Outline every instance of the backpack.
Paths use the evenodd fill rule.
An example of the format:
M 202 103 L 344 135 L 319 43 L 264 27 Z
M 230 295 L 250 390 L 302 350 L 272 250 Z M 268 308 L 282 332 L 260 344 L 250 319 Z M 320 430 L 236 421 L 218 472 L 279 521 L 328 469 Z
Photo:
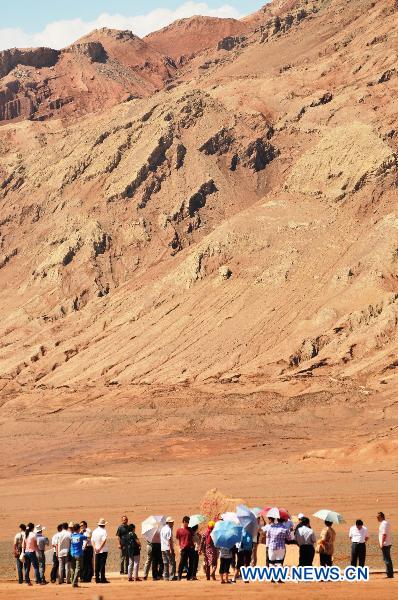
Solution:
M 128 550 L 129 556 L 136 556 L 140 554 L 140 546 L 138 543 L 138 539 L 135 533 L 130 532 L 128 536 Z

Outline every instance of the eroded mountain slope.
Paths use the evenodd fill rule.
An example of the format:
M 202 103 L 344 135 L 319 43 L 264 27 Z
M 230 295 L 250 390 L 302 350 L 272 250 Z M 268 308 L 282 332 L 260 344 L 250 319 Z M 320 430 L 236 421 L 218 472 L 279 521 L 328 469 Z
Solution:
M 396 2 L 320 1 L 276 4 L 284 25 L 275 27 L 275 15 L 266 13 L 264 21 L 243 40 L 201 52 L 185 65 L 171 88 L 64 126 L 60 121 L 11 123 L 0 130 L 2 152 L 0 222 L 1 341 L 0 366 L 4 391 L 20 386 L 80 386 L 97 382 L 108 385 L 224 381 L 281 381 L 320 374 L 394 383 L 398 314 L 397 252 L 398 247 L 397 180 L 397 36 L 394 26 Z

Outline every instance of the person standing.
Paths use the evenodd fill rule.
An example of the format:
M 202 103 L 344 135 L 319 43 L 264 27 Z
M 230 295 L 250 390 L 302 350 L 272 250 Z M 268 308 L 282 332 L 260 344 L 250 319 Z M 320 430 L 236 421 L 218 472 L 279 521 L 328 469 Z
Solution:
M 252 555 L 253 541 L 252 537 L 247 531 L 243 530 L 240 545 L 238 546 L 237 559 L 234 575 L 231 582 L 235 583 L 240 574 L 241 567 L 249 567 L 251 562 Z
M 47 537 L 43 535 L 43 531 L 45 528 L 38 524 L 35 528 L 38 549 L 37 552 L 37 557 L 38 561 L 41 580 L 43 584 L 48 584 L 45 578 L 46 560 L 45 552 L 48 545 L 49 547 L 49 541 Z
M 64 522 L 62 525 L 62 531 L 58 534 L 57 543 L 57 553 L 59 564 L 59 578 L 58 585 L 64 584 L 66 576 L 66 583 L 69 584 L 70 582 L 70 566 L 71 566 L 69 557 L 70 555 L 71 533 L 68 528 L 68 523 Z
M 283 564 L 286 552 L 286 542 L 291 541 L 291 533 L 282 519 L 278 519 L 277 521 L 266 527 L 266 531 L 268 552 L 268 556 L 269 564 Z
M 27 585 L 31 586 L 32 584 L 30 580 L 30 569 L 32 565 L 35 573 L 36 584 L 42 584 L 41 580 L 38 563 L 37 557 L 37 553 L 38 549 L 36 535 L 34 531 L 34 523 L 28 523 L 25 534 L 25 537 L 23 545 L 23 549 L 25 557 L 24 561 L 25 581 Z
M 380 548 L 382 552 L 383 559 L 386 566 L 386 570 L 387 578 L 394 578 L 393 564 L 391 558 L 392 535 L 390 522 L 386 520 L 385 515 L 382 511 L 377 514 L 377 519 L 379 523 L 379 540 Z
M 18 583 L 23 585 L 23 563 L 20 558 L 23 551 L 23 547 L 25 538 L 26 526 L 25 524 L 20 524 L 19 527 L 20 531 L 16 534 L 14 538 L 13 551 L 15 559 L 18 578 Z
M 218 551 L 214 544 L 211 534 L 213 530 L 215 525 L 215 521 L 209 521 L 208 526 L 206 532 L 202 535 L 200 548 L 198 553 L 204 555 L 204 561 L 203 566 L 207 581 L 208 579 L 216 580 L 216 573 L 218 558 Z
M 193 551 L 193 563 L 192 580 L 197 580 L 197 574 L 199 563 L 199 552 L 201 541 L 201 537 L 198 531 L 198 525 L 194 525 L 191 529 L 194 546 Z
M 320 538 L 317 543 L 317 550 L 320 555 L 320 566 L 332 566 L 333 564 L 334 545 L 336 536 L 336 533 L 332 526 L 332 522 L 325 521 L 325 527 L 321 530 Z
M 164 580 L 172 581 L 176 579 L 175 572 L 176 574 L 176 565 L 173 538 L 173 531 L 174 519 L 171 517 L 167 517 L 166 523 L 162 528 L 160 532 L 161 547 L 163 563 L 164 567 L 163 572 L 163 576 Z
M 143 579 L 147 580 L 150 568 L 152 567 L 152 576 L 153 580 L 158 580 L 162 579 L 163 571 L 163 562 L 161 548 L 160 537 L 160 533 L 158 530 L 154 535 L 151 541 L 147 541 L 147 558 L 144 567 L 144 574 Z
M 178 528 L 176 534 L 176 539 L 178 540 L 180 549 L 180 557 L 178 569 L 178 580 L 181 580 L 184 570 L 187 570 L 187 580 L 191 580 L 193 575 L 193 554 L 194 548 L 193 535 L 191 530 L 189 527 L 189 516 L 184 516 L 182 522 L 182 527 Z
M 295 540 L 299 547 L 299 566 L 312 566 L 315 553 L 316 536 L 312 528 L 311 528 L 309 519 L 303 515 L 302 515 L 294 532 Z
M 93 531 L 91 540 L 93 545 L 95 556 L 95 579 L 96 583 L 102 583 L 100 584 L 110 583 L 106 578 L 105 569 L 106 571 L 106 563 L 109 549 L 108 542 L 108 535 L 106 529 L 107 522 L 102 517 L 98 523 L 97 528 Z
M 129 557 L 128 546 L 129 529 L 128 522 L 128 518 L 125 514 L 121 519 L 122 521 L 117 530 L 116 535 L 118 542 L 118 546 L 120 550 L 120 574 L 127 574 L 128 572 Z
M 140 560 L 141 544 L 135 532 L 135 525 L 131 523 L 128 527 L 129 530 L 127 540 L 127 545 L 129 558 L 128 569 L 128 581 L 142 581 L 139 577 L 139 568 Z
M 356 520 L 356 524 L 351 527 L 349 531 L 349 538 L 351 541 L 351 566 L 357 567 L 358 563 L 360 567 L 365 566 L 366 552 L 366 543 L 369 539 L 368 530 L 364 525 L 362 519 Z
M 86 538 L 83 543 L 83 553 L 81 571 L 81 582 L 91 582 L 94 573 L 93 564 L 93 548 L 91 540 L 92 531 L 88 526 L 86 521 L 82 520 L 80 523 L 80 531 Z
M 73 587 L 78 587 L 78 580 L 81 573 L 82 562 L 83 556 L 83 544 L 87 538 L 84 534 L 80 532 L 80 524 L 74 524 L 73 528 L 73 532 L 71 536 L 71 546 L 70 550 L 71 558 L 72 584 Z
M 266 566 L 269 567 L 269 554 L 268 541 L 268 537 L 267 535 L 270 528 L 275 522 L 275 518 L 271 517 L 267 517 L 268 521 L 268 523 L 262 527 L 262 530 L 265 535 L 265 546 L 266 562 Z
M 56 583 L 59 571 L 58 548 L 58 538 L 59 534 L 62 530 L 62 524 L 57 525 L 57 532 L 53 535 L 51 545 L 52 543 L 53 554 L 52 567 L 50 575 L 50 579 L 51 583 L 55 584 Z
M 230 583 L 229 579 L 229 575 L 232 561 L 232 551 L 233 550 L 221 547 L 219 549 L 220 555 L 219 553 L 220 559 L 220 566 L 219 571 L 221 578 L 221 584 L 226 584 Z

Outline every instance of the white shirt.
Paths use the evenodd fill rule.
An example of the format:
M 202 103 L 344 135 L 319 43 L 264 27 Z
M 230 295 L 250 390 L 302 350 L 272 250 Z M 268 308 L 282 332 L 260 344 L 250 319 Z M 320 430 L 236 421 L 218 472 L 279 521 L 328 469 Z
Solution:
M 380 523 L 379 530 L 379 540 L 380 546 L 382 543 L 382 538 L 383 534 L 386 534 L 386 538 L 384 543 L 383 544 L 384 546 L 388 546 L 392 545 L 391 525 L 390 525 L 389 521 L 385 520 L 384 520 Z
M 92 546 L 91 539 L 92 535 L 92 531 L 91 529 L 87 527 L 83 532 L 83 533 L 87 538 L 83 543 L 83 549 L 87 547 Z
M 58 535 L 57 545 L 58 551 L 58 557 L 64 557 L 68 556 L 70 548 L 71 540 L 71 532 L 67 530 L 62 530 Z
M 165 524 L 160 531 L 161 547 L 161 551 L 168 551 L 171 549 L 170 545 L 170 541 L 172 538 L 172 530 L 168 524 Z
M 109 551 L 109 546 L 107 541 L 108 537 L 107 530 L 103 527 L 97 527 L 93 532 L 91 538 L 92 545 L 93 545 L 95 550 L 99 550 L 104 541 L 106 541 L 100 553 L 104 553 Z
M 53 536 L 52 539 L 52 546 L 56 548 L 57 547 L 59 534 L 60 532 L 57 531 Z
M 349 533 L 349 538 L 350 538 L 352 542 L 361 543 L 365 543 L 367 537 L 368 538 L 369 537 L 368 533 L 368 529 L 364 526 L 362 526 L 360 530 L 356 525 L 355 525 L 350 528 Z

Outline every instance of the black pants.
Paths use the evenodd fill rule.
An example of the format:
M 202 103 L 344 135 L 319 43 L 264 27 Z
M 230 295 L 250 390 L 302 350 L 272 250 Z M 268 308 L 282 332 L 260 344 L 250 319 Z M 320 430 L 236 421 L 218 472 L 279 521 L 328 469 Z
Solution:
M 391 545 L 389 546 L 383 546 L 382 551 L 383 559 L 385 563 L 386 567 L 386 571 L 387 577 L 392 578 L 394 577 L 393 566 L 393 564 L 391 558 Z
M 86 582 L 91 582 L 94 573 L 93 564 L 93 546 L 87 546 L 83 552 L 82 568 L 81 575 L 81 581 Z
M 50 579 L 51 583 L 56 583 L 58 577 L 59 567 L 59 561 L 55 551 L 53 554 L 52 565 L 52 567 L 50 575 Z
M 332 566 L 333 562 L 332 560 L 332 556 L 325 553 L 320 553 L 320 565 L 323 566 Z
M 127 574 L 128 572 L 128 566 L 129 560 L 128 547 L 126 546 L 122 546 L 120 550 L 120 574 Z
M 366 552 L 366 544 L 362 543 L 352 542 L 351 547 L 351 566 L 355 567 L 359 564 L 360 568 L 361 567 L 365 566 Z
M 163 574 L 163 559 L 161 549 L 161 543 L 152 543 L 152 575 L 153 579 L 162 578 Z
M 309 544 L 304 544 L 299 547 L 299 566 L 312 566 L 315 553 L 315 550 L 313 545 Z
M 193 550 L 193 570 L 192 574 L 194 578 L 195 576 L 196 578 L 198 569 L 199 563 L 199 552 L 195 550 Z
M 106 579 L 105 570 L 108 553 L 107 552 L 103 552 L 101 553 L 95 554 L 95 578 L 96 582 L 104 582 Z
M 181 579 L 184 569 L 187 568 L 187 580 L 192 579 L 193 573 L 193 555 L 194 549 L 187 547 L 181 550 L 180 555 L 180 559 L 178 569 L 178 577 Z

